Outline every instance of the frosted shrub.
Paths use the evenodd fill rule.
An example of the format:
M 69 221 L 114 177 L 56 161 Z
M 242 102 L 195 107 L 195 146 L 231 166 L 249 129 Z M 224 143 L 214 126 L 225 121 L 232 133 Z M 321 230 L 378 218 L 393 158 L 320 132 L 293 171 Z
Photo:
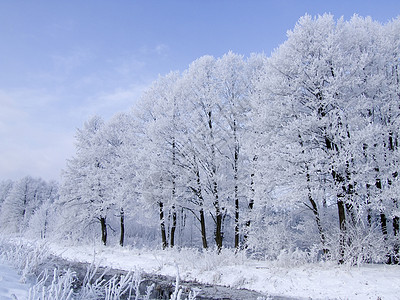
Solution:
M 25 282 L 28 276 L 33 274 L 38 271 L 39 266 L 47 260 L 49 256 L 49 251 L 45 244 L 39 242 L 33 243 L 29 243 L 19 240 L 12 242 L 7 242 L 3 240 L 0 245 L 1 252 L 2 252 L 1 256 L 10 263 L 21 272 L 21 281 Z
M 180 285 L 180 277 L 179 268 L 176 264 L 177 275 L 176 273 L 175 289 L 170 298 L 170 300 L 181 300 L 182 298 L 183 290 Z M 192 290 L 194 291 L 189 291 L 188 297 L 184 299 L 189 300 L 195 300 L 197 296 L 198 292 L 197 290 Z
M 68 269 L 63 275 L 56 269 L 54 269 L 53 278 L 50 284 L 46 284 L 48 277 L 47 270 L 44 271 L 41 276 L 40 275 L 37 282 L 29 291 L 28 300 L 67 300 L 72 299 L 73 293 L 73 285 L 76 280 L 76 274 Z
M 98 270 L 99 266 L 93 263 L 87 267 L 87 270 L 82 282 L 82 286 L 80 291 L 80 295 L 81 299 L 99 299 L 102 294 L 102 287 L 105 283 L 104 279 L 103 278 L 105 274 L 110 270 L 108 269 L 104 270 L 102 274 L 96 278 L 96 274 Z
M 221 266 L 232 265 L 238 265 L 242 264 L 247 259 L 245 251 L 239 251 L 234 249 L 222 248 L 219 252 L 216 248 L 214 249 L 206 249 L 201 250 L 188 248 L 182 248 L 178 250 L 176 249 L 163 250 L 164 252 L 169 250 L 169 255 L 174 257 L 174 261 L 181 266 L 185 266 L 192 269 L 198 269 L 202 271 L 208 271 L 213 270 Z M 160 269 L 166 262 L 159 258 L 156 259 L 159 261 Z M 160 255 L 162 257 L 164 256 Z
M 291 267 L 301 265 L 303 264 L 316 262 L 318 259 L 318 251 L 316 247 L 314 247 L 310 250 L 302 250 L 298 248 L 292 249 L 283 249 L 277 257 L 277 258 L 274 263 L 278 266 L 283 267 Z
M 179 262 L 180 266 L 181 265 L 187 266 L 194 269 L 195 268 L 201 268 L 202 262 L 202 257 L 203 253 L 197 249 L 189 248 L 182 248 L 178 251 L 174 252 L 175 261 Z
M 55 231 L 54 233 L 56 220 L 58 219 L 59 214 L 57 214 L 55 206 L 48 202 L 46 202 L 32 214 L 32 216 L 29 221 L 29 225 L 24 235 L 28 238 L 47 239 L 45 238 L 54 237 Z
M 288 250 L 296 247 L 294 242 L 293 233 L 289 231 L 288 225 L 281 221 L 274 222 L 263 224 L 257 228 L 254 228 L 249 238 L 249 246 L 248 251 L 253 257 L 258 258 L 269 260 L 275 260 L 280 254 L 282 250 Z
M 93 299 L 118 300 L 123 298 L 132 299 L 133 295 L 137 299 L 149 300 L 153 285 L 147 289 L 146 295 L 142 296 L 140 294 L 139 288 L 142 278 L 140 272 L 131 272 L 125 275 L 118 276 L 116 275 L 107 281 L 103 280 L 104 273 L 91 283 L 92 275 L 96 269 L 91 266 L 88 270 L 88 275 L 84 280 L 84 286 L 78 291 L 74 293 L 74 287 L 76 287 L 78 279 L 75 272 L 68 270 L 63 273 L 55 269 L 53 273 L 53 280 L 48 284 L 49 278 L 46 269 L 40 276 L 36 283 L 29 291 L 29 296 L 28 300 L 64 300 L 75 299 L 88 300 Z
M 29 296 L 28 300 L 68 300 L 72 299 L 79 300 L 92 300 L 103 299 L 107 300 L 134 299 L 149 300 L 154 285 L 148 287 L 145 295 L 140 295 L 139 287 L 142 282 L 142 273 L 138 271 L 129 273 L 125 275 L 115 275 L 108 280 L 105 280 L 104 277 L 109 270 L 106 270 L 98 276 L 98 268 L 92 264 L 88 268 L 84 279 L 83 279 L 81 288 L 74 292 L 74 289 L 80 284 L 75 272 L 69 270 L 61 272 L 57 269 L 54 270 L 51 282 L 49 280 L 48 271 L 46 270 L 40 275 L 36 283 L 29 291 Z
M 246 258 L 246 255 L 244 251 L 237 251 L 234 249 L 223 248 L 219 251 L 215 250 L 206 250 L 202 252 L 199 258 L 200 270 L 207 271 L 214 270 L 221 266 L 232 265 L 238 265 L 243 263 Z
M 117 276 L 113 276 L 105 285 L 105 295 L 104 300 L 119 300 L 123 295 L 127 296 L 127 299 L 132 299 L 131 297 L 135 294 L 135 300 L 138 299 L 148 300 L 155 285 L 148 286 L 145 296 L 141 297 L 140 292 L 140 285 L 143 281 L 141 271 L 134 272 L 130 272 L 125 275 Z
M 384 237 L 381 232 L 379 228 L 375 227 L 368 229 L 363 226 L 354 226 L 348 228 L 348 245 L 345 252 L 345 261 L 352 265 L 359 265 L 363 263 L 378 263 L 386 261 L 387 249 L 386 249 Z
M 350 224 L 346 224 L 346 234 L 343 261 L 347 264 L 352 265 L 360 265 L 364 263 L 385 263 L 387 259 L 388 251 L 384 237 L 379 226 L 368 227 L 361 223 L 354 226 Z M 341 257 L 339 244 L 340 234 L 338 231 L 328 239 L 329 254 L 332 259 L 338 261 Z

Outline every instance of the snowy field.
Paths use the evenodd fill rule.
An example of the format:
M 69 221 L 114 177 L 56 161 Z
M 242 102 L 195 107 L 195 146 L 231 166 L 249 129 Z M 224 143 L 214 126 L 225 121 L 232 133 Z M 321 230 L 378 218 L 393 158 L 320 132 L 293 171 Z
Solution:
M 212 252 L 204 253 L 187 250 L 150 251 L 117 247 L 87 246 L 64 246 L 49 244 L 50 252 L 67 260 L 92 263 L 95 259 L 100 265 L 125 270 L 134 270 L 141 269 L 145 272 L 171 276 L 176 276 L 178 270 L 182 280 L 249 289 L 264 293 L 272 296 L 276 295 L 307 299 L 400 299 L 400 266 L 386 265 L 366 265 L 358 267 L 340 266 L 333 263 L 321 263 L 296 265 L 284 259 L 279 262 L 270 262 L 247 259 L 242 254 L 236 255 L 232 251 L 225 250 L 220 256 Z
M 0 261 L 0 300 L 13 299 L 18 299 L 20 300 L 28 298 L 29 285 L 20 282 L 20 275 L 18 275 L 17 271 L 10 266 Z
M 243 253 L 236 254 L 230 250 L 223 250 L 219 256 L 214 252 L 198 252 L 192 249 L 172 250 L 141 250 L 127 247 L 81 246 L 62 245 L 50 243 L 34 243 L 36 248 L 45 246 L 45 252 L 73 262 L 95 263 L 101 266 L 130 271 L 140 270 L 149 273 L 175 277 L 179 273 L 181 280 L 253 290 L 269 296 L 283 296 L 301 299 L 400 299 L 400 266 L 390 265 L 366 265 L 355 267 L 344 265 L 340 266 L 331 262 L 300 264 L 289 256 L 283 257 L 277 261 L 260 261 L 247 258 Z M 27 299 L 29 285 L 21 283 L 20 276 L 9 264 L 2 262 L 0 266 L 0 300 L 11 299 Z M 28 240 L 25 244 L 32 244 Z

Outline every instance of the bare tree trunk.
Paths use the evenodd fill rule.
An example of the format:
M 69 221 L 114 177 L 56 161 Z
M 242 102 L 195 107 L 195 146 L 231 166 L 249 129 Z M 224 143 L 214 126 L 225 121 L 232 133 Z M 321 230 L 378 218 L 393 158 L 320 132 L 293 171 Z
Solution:
M 328 254 L 329 250 L 326 247 L 326 239 L 324 231 L 322 226 L 318 209 L 316 202 L 313 199 L 310 193 L 309 196 L 309 201 L 311 205 L 312 211 L 314 215 L 316 224 L 318 229 L 319 234 L 323 252 L 324 254 Z
M 214 217 L 215 225 L 215 229 L 214 234 L 216 245 L 219 253 L 222 248 L 223 242 L 222 222 L 223 224 L 222 214 L 218 197 L 217 183 L 215 181 L 214 183 L 214 193 L 215 201 L 214 199 L 215 215 L 215 219 Z
M 107 232 L 106 221 L 106 217 L 100 217 L 101 229 L 102 237 L 102 241 L 104 245 L 105 247 L 107 243 Z
M 192 188 L 192 189 L 199 201 L 199 206 L 201 207 L 199 213 L 200 217 L 199 219 L 200 223 L 201 233 L 203 248 L 207 250 L 208 246 L 206 231 L 206 226 L 204 212 L 203 206 L 204 202 L 202 191 L 200 173 L 198 168 L 196 163 L 196 177 L 197 187 L 198 188 Z M 196 162 L 196 158 L 194 156 L 194 158 L 195 164 Z
M 307 205 L 306 206 L 310 208 L 312 211 L 314 215 L 316 224 L 319 232 L 323 253 L 326 254 L 330 251 L 326 248 L 326 240 L 324 231 L 321 222 L 320 215 L 318 209 L 318 207 L 312 196 L 311 188 L 310 186 L 311 182 L 308 164 L 306 164 L 306 175 L 307 181 L 308 195 L 308 199 L 311 205 L 311 207 Z
M 206 249 L 208 248 L 208 246 L 206 234 L 206 227 L 205 220 L 204 211 L 202 208 L 200 211 L 200 216 L 201 232 L 203 248 Z
M 219 208 L 216 207 L 215 226 L 215 240 L 218 251 L 219 252 L 221 251 L 223 243 L 222 223 L 222 214 Z
M 392 263 L 394 264 L 398 264 L 399 262 L 399 250 L 400 246 L 398 241 L 396 238 L 398 236 L 399 232 L 400 221 L 398 216 L 394 216 L 392 220 L 393 232 L 395 238 L 393 252 L 394 251 L 392 258 Z M 392 131 L 390 131 L 389 134 L 389 150 L 393 151 L 398 148 L 398 142 L 397 138 L 395 138 Z M 392 173 L 393 181 L 394 179 L 395 181 L 398 176 L 398 172 L 396 171 Z M 398 204 L 396 199 L 393 199 L 393 204 L 396 210 L 398 208 Z M 388 178 L 388 185 L 391 186 L 392 184 L 392 180 Z M 396 67 L 396 72 L 397 70 L 397 65 Z
M 385 244 L 387 244 L 387 237 L 388 233 L 387 228 L 387 219 L 385 214 L 382 210 L 380 214 L 380 220 L 382 233 L 384 238 Z M 378 177 L 376 180 L 376 188 L 379 188 L 377 189 L 382 190 L 382 183 L 380 179 Z M 390 264 L 391 262 L 391 257 L 390 253 L 387 253 L 387 263 Z M 379 173 L 379 168 L 375 168 L 376 172 Z
M 339 264 L 343 264 L 344 262 L 345 251 L 346 243 L 345 245 L 346 233 L 346 221 L 345 208 L 345 204 L 342 199 L 343 199 L 344 195 L 338 193 L 337 198 L 338 213 L 340 234 L 339 241 Z M 342 187 L 343 193 L 346 193 L 346 188 L 344 187 L 345 183 L 345 178 L 338 173 L 333 169 L 331 172 L 334 182 L 337 187 Z M 325 137 L 326 148 L 330 151 L 335 151 L 336 153 L 340 152 L 338 146 L 334 143 L 327 137 Z
M 234 195 L 234 199 L 235 221 L 235 228 L 234 237 L 235 235 L 234 245 L 236 249 L 239 249 L 239 238 L 240 240 L 239 232 L 240 228 L 239 227 L 239 205 L 238 184 L 238 171 L 239 149 L 239 144 L 237 136 L 237 126 L 235 118 L 233 123 L 234 143 Z
M 124 245 L 124 234 L 125 230 L 124 221 L 124 211 L 122 207 L 120 210 L 120 241 L 119 243 L 122 248 Z
M 44 240 L 46 238 L 46 234 L 48 225 L 48 210 L 46 207 L 45 216 L 44 223 L 44 227 L 42 233 L 41 232 L 41 236 Z
M 385 243 L 387 243 L 387 237 L 388 233 L 387 226 L 387 220 L 386 216 L 382 211 L 380 214 L 380 220 L 382 233 L 384 237 Z M 392 262 L 390 251 L 389 251 L 386 256 L 387 256 L 387 260 L 386 262 L 387 264 L 391 264 Z
M 343 201 L 338 199 L 337 203 L 338 207 L 339 224 L 340 232 L 340 237 L 339 248 L 340 246 L 339 252 L 340 254 L 339 263 L 342 264 L 344 263 L 345 245 L 346 227 L 346 225 L 345 206 L 343 202 Z
M 318 207 L 312 196 L 311 183 L 310 173 L 309 170 L 309 166 L 307 162 L 305 162 L 306 177 L 307 183 L 308 195 L 308 199 L 310 203 L 311 207 L 307 204 L 304 204 L 312 211 L 314 215 L 315 220 L 319 233 L 322 246 L 323 253 L 326 254 L 328 253 L 328 249 L 325 246 L 326 241 L 325 239 L 325 235 L 321 222 L 320 215 L 318 209 Z M 303 143 L 301 135 L 299 133 L 300 145 L 303 149 Z M 302 150 L 302 153 L 304 153 L 304 150 Z
M 250 176 L 251 180 L 250 185 L 250 189 L 251 195 L 248 204 L 248 211 L 250 212 L 252 211 L 254 206 L 255 190 L 255 186 L 254 177 L 255 175 L 254 170 L 253 172 Z M 250 217 L 246 222 L 245 227 L 245 232 L 243 238 L 244 249 L 248 247 L 248 233 L 250 228 L 251 222 Z M 253 158 L 253 163 L 255 163 L 256 162 L 258 158 L 256 154 Z
M 176 209 L 174 205 L 173 204 L 171 211 L 172 209 L 172 220 L 171 224 L 170 239 L 170 247 L 173 248 L 175 244 L 175 233 L 177 225 L 177 218 Z
M 176 173 L 175 175 L 176 169 L 175 171 L 176 163 L 176 144 L 175 137 L 173 137 L 172 146 L 172 167 L 173 165 L 172 174 L 172 202 L 173 202 L 171 210 L 172 214 L 172 219 L 170 233 L 170 247 L 173 248 L 175 244 L 175 235 L 177 223 L 177 217 L 175 205 L 176 191 Z
M 380 214 L 380 218 L 382 234 L 384 235 L 385 239 L 387 239 L 387 233 L 388 235 L 387 226 L 387 220 L 386 216 L 382 211 Z
M 400 225 L 399 221 L 399 217 L 395 216 L 393 219 L 393 231 L 395 236 L 399 235 L 399 230 L 400 228 L 399 223 Z
M 165 249 L 166 249 L 168 245 L 167 242 L 166 233 L 165 224 L 164 213 L 163 202 L 159 201 L 159 210 L 160 224 L 161 230 L 162 244 L 162 248 Z
M 236 195 L 235 197 L 235 239 L 234 244 L 236 249 L 240 248 L 239 247 L 239 211 L 239 201 Z M 237 194 L 237 186 L 235 186 L 235 194 Z
M 395 237 L 394 252 L 393 260 L 393 264 L 399 264 L 399 250 L 400 246 L 398 240 L 395 238 L 397 238 L 399 234 L 400 226 L 399 217 L 397 216 L 396 215 L 393 219 L 393 232 Z
M 218 252 L 222 249 L 223 237 L 222 229 L 222 225 L 223 221 L 218 192 L 217 174 L 216 159 L 216 153 L 214 137 L 213 128 L 212 116 L 212 112 L 210 110 L 208 113 L 208 124 L 210 132 L 211 145 L 211 152 L 212 174 L 212 191 L 214 198 L 213 205 L 215 209 L 215 216 L 214 220 L 215 224 L 214 236 Z

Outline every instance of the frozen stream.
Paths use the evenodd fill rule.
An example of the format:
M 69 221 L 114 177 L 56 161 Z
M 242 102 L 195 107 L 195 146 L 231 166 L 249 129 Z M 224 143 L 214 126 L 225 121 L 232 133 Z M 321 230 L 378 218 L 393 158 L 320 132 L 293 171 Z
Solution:
M 182 279 L 188 280 L 179 285 L 185 292 L 189 290 L 200 290 L 197 299 L 290 299 L 341 299 L 399 299 L 400 289 L 400 266 L 371 264 L 356 266 L 343 266 L 328 262 L 313 263 L 294 265 L 284 261 L 277 265 L 276 262 L 251 260 L 240 257 L 236 258 L 228 253 L 217 257 L 212 253 L 199 254 L 188 251 L 145 251 L 134 249 L 103 247 L 95 248 L 91 246 L 66 246 L 52 245 L 49 249 L 40 244 L 35 245 L 28 242 L 24 246 L 18 241 L 13 244 L 0 245 L 0 254 L 4 251 L 4 257 L 15 263 L 27 260 L 33 262 L 27 267 L 28 272 L 35 270 L 37 275 L 47 268 L 50 277 L 56 267 L 62 273 L 69 269 L 77 278 L 74 287 L 77 293 L 90 261 L 99 265 L 110 268 L 106 279 L 119 274 L 124 275 L 129 270 L 137 270 L 142 274 L 143 284 L 140 294 L 144 294 L 143 288 L 155 284 L 155 290 L 152 299 L 169 299 L 169 295 L 175 288 L 175 274 L 179 273 Z M 29 286 L 19 283 L 19 276 L 9 264 L 0 262 L 0 300 L 12 299 L 12 293 L 20 299 L 25 299 Z M 33 282 L 35 278 L 29 278 L 29 283 Z M 101 274 L 95 273 L 94 277 Z
M 203 284 L 192 282 L 181 282 L 179 286 L 183 289 L 182 299 L 185 299 L 188 295 L 189 290 L 193 290 L 195 289 L 200 291 L 195 299 L 211 300 L 216 299 L 236 300 L 249 299 L 247 300 L 266 299 L 285 300 L 294 298 L 280 297 L 270 297 L 254 291 L 243 289 L 236 289 L 220 286 Z M 142 274 L 143 281 L 140 288 L 142 294 L 144 293 L 147 287 L 153 284 L 155 285 L 151 298 L 154 299 L 169 299 L 175 288 L 175 277 L 149 274 Z M 50 270 L 56 267 L 60 269 L 70 269 L 76 272 L 80 282 L 85 275 L 88 265 L 87 263 L 73 262 L 52 256 L 46 263 L 41 266 L 41 269 L 46 268 Z M 106 280 L 117 274 L 119 275 L 128 273 L 126 271 L 114 269 L 110 269 L 103 278 Z M 99 268 L 98 272 L 98 276 L 103 273 L 104 268 Z
M 30 286 L 28 284 L 24 284 L 19 281 L 21 277 L 17 272 L 17 271 L 10 266 L 0 260 L 0 300 L 16 299 L 20 300 L 28 298 L 28 291 Z
M 246 299 L 250 300 L 265 299 L 285 300 L 294 298 L 280 297 L 270 297 L 254 291 L 243 289 L 235 289 L 223 286 L 195 283 L 197 282 L 181 282 L 179 287 L 183 289 L 182 299 L 187 298 L 189 290 L 198 290 L 197 300 L 212 300 L 216 299 L 237 300 Z M 5 262 L 0 261 L 0 300 L 20 300 L 27 299 L 30 285 L 26 284 L 20 282 L 21 275 L 17 273 L 15 269 Z M 147 287 L 154 284 L 154 288 L 150 299 L 169 299 L 175 288 L 175 278 L 172 276 L 166 276 L 147 274 L 142 274 L 143 281 L 140 287 L 141 294 L 145 293 Z M 89 264 L 85 263 L 68 261 L 55 256 L 50 256 L 46 262 L 40 265 L 37 271 L 38 275 L 45 269 L 50 271 L 56 268 L 63 270 L 69 269 L 76 272 L 78 280 L 76 287 L 79 287 L 80 283 L 85 275 Z M 122 270 L 110 269 L 103 278 L 107 280 L 116 275 L 124 275 L 128 272 Z M 102 275 L 105 268 L 99 268 L 96 277 Z
M 182 287 L 186 292 L 190 289 L 196 289 L 201 290 L 196 299 L 237 299 L 291 299 L 282 297 L 268 298 L 261 294 L 250 290 L 238 290 L 220 286 L 199 284 L 198 283 L 182 282 Z M 0 300 L 22 300 L 28 298 L 28 292 L 30 285 L 19 282 L 21 277 L 14 268 L 4 262 L 0 262 Z M 145 274 L 142 289 L 144 290 L 148 285 L 155 284 L 155 288 L 152 297 L 154 299 L 169 299 L 170 294 L 174 291 L 175 278 L 164 276 Z M 71 262 L 54 257 L 42 265 L 42 269 L 46 268 L 50 269 L 56 267 L 61 268 L 69 268 L 77 273 L 78 278 L 82 278 L 86 272 L 87 264 Z M 116 274 L 126 274 L 126 271 L 116 270 L 111 270 L 107 273 L 109 277 Z M 100 275 L 103 270 L 99 270 Z M 182 296 L 187 296 L 185 292 Z

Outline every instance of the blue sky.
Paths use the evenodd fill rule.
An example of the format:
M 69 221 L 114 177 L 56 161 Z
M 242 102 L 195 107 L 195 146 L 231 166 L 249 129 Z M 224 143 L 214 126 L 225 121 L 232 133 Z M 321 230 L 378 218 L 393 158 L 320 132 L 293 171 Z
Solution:
M 230 50 L 246 56 L 253 52 L 263 52 L 268 55 L 286 39 L 286 31 L 293 28 L 298 19 L 306 13 L 313 15 L 332 13 L 337 19 L 341 16 L 348 20 L 354 13 L 385 22 L 400 15 L 400 1 L 350 1 L 279 0 L 274 1 L 236 0 L 127 1 L 119 0 L 110 1 L 94 0 L 37 1 L 1 0 L 0 8 L 0 179 L 17 179 L 27 175 L 37 176 L 46 179 L 58 179 L 67 159 L 74 155 L 74 133 L 90 116 L 97 114 L 107 119 L 116 112 L 129 110 L 147 86 L 161 74 L 165 74 L 172 70 L 184 70 L 195 59 L 206 54 L 219 57 Z

